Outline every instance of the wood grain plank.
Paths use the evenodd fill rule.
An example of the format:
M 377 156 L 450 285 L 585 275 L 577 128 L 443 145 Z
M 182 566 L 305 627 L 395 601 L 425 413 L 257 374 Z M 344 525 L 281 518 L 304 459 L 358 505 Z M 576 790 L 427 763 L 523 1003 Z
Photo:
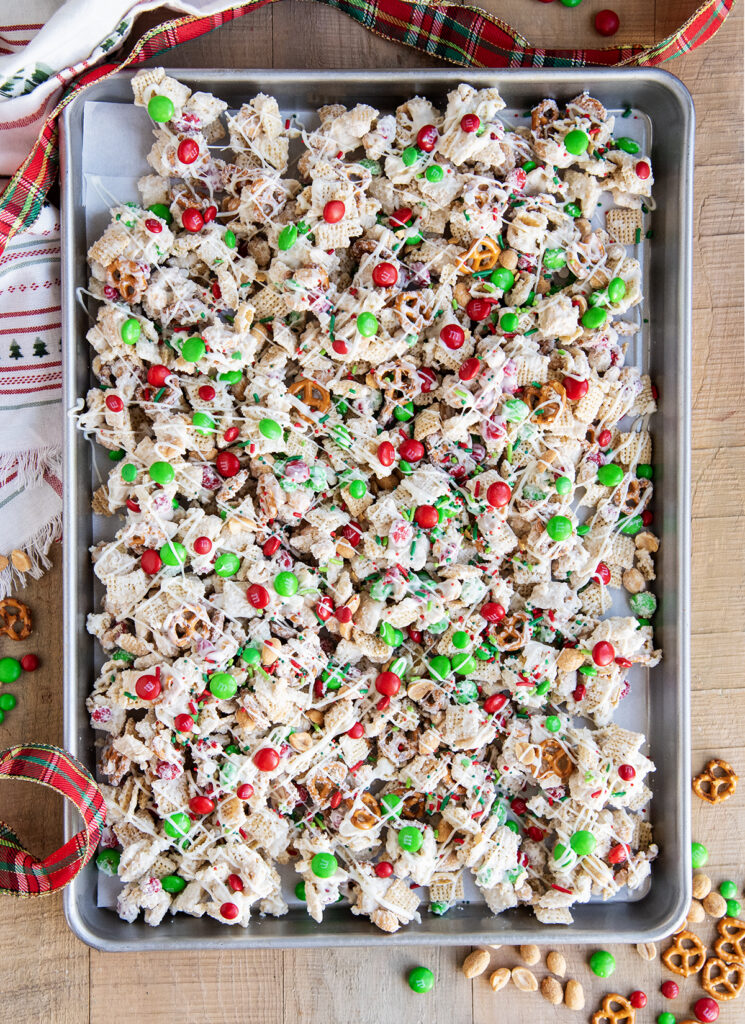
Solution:
M 692 521 L 693 550 L 692 555 L 692 577 L 695 581 L 692 598 L 692 635 L 717 631 L 729 633 L 741 632 L 745 603 L 745 547 L 742 543 L 742 520 L 737 518 L 717 519 L 703 517 Z
M 734 633 L 711 632 L 695 635 L 691 645 L 691 662 L 692 688 L 694 694 L 727 688 L 738 691 L 742 685 L 742 667 L 745 662 L 745 631 Z M 739 692 L 732 695 L 736 706 L 744 695 Z
M 63 914 L 61 894 L 35 899 L 15 900 L 9 897 L 0 902 L 0 961 L 5 965 L 0 1020 L 23 1022 L 49 1021 L 53 1024 L 80 1024 L 88 1019 L 88 948 L 78 941 L 68 929 Z M 60 545 L 52 546 L 53 569 L 41 580 L 33 581 L 16 595 L 32 609 L 34 630 L 28 641 L 16 642 L 6 637 L 0 638 L 0 657 L 19 657 L 27 653 L 36 653 L 42 664 L 33 674 L 23 673 L 16 684 L 4 686 L 2 691 L 13 693 L 19 702 L 0 726 L 0 748 L 30 741 L 60 745 L 62 741 L 62 685 L 60 669 L 62 643 L 60 595 L 62 578 Z M 63 800 L 45 787 L 5 780 L 0 785 L 0 817 L 12 825 L 25 847 L 36 857 L 44 857 L 60 846 L 63 838 Z
M 472 1024 L 471 985 L 457 969 L 464 955 L 463 950 L 445 946 L 437 948 L 412 946 L 387 949 L 375 948 L 326 951 L 319 949 L 285 951 L 285 1024 L 380 1024 L 392 1015 L 408 1024 L 430 1024 L 434 1020 L 449 1024 Z M 429 997 L 413 993 L 407 986 L 408 971 L 419 964 L 428 967 L 434 972 L 436 988 Z
M 282 953 L 278 951 L 223 951 L 210 952 L 198 951 L 156 954 L 104 954 L 92 950 L 90 982 L 91 1001 L 90 1024 L 170 1024 L 176 1020 L 222 1024 L 282 1024 L 284 995 Z
M 726 518 L 732 516 L 742 516 L 745 508 L 745 447 L 721 447 L 712 449 L 695 449 L 692 458 L 692 518 L 710 517 L 714 512 L 718 518 Z

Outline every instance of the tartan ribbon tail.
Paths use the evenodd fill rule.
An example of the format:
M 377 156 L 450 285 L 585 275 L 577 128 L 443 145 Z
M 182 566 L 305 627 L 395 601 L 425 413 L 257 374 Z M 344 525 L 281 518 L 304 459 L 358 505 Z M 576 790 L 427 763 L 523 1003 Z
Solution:
M 69 753 L 50 745 L 26 744 L 0 751 L 0 777 L 31 782 L 46 786 L 69 800 L 79 810 L 85 826 L 59 849 L 40 861 L 25 850 L 12 828 L 0 820 L 0 894 L 26 897 L 42 895 L 56 891 L 71 881 L 89 861 L 95 852 L 105 820 L 105 805 L 102 793 L 87 769 Z

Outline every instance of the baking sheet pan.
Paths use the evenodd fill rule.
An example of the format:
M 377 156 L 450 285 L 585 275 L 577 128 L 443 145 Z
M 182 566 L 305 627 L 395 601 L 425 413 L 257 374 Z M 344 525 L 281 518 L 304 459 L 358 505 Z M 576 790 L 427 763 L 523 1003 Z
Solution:
M 261 90 L 276 96 L 283 114 L 297 113 L 305 122 L 319 105 L 336 102 L 370 102 L 386 112 L 416 92 L 438 102 L 461 80 L 477 88 L 497 85 L 511 115 L 517 118 L 544 95 L 565 101 L 585 89 L 618 114 L 630 106 L 635 115 L 624 123 L 624 133 L 637 138 L 651 154 L 655 175 L 654 245 L 643 247 L 646 299 L 639 312 L 644 322 L 628 358 L 651 373 L 660 390 L 659 409 L 651 423 L 656 471 L 655 512 L 662 543 L 657 563 L 656 645 L 665 651 L 662 663 L 633 683 L 634 698 L 624 702 L 615 718 L 620 724 L 646 732 L 657 771 L 652 780 L 651 818 L 662 853 L 652 867 L 652 881 L 643 896 L 573 907 L 575 923 L 570 927 L 542 925 L 524 907 L 494 917 L 482 903 L 468 903 L 439 918 L 423 909 L 421 922 L 388 936 L 342 907 L 328 910 L 320 927 L 297 905 L 284 918 L 255 918 L 248 929 L 228 928 L 210 919 L 168 918 L 155 930 L 142 922 L 127 925 L 105 906 L 95 866 L 89 865 L 65 892 L 65 911 L 71 928 L 86 943 L 105 950 L 368 944 L 651 941 L 671 932 L 682 920 L 690 895 L 689 782 L 689 631 L 690 295 L 692 202 L 693 107 L 686 89 L 672 76 L 656 70 L 487 71 L 447 70 L 397 72 L 219 71 L 173 69 L 172 74 L 192 87 L 214 92 L 235 108 Z M 90 385 L 90 351 L 84 335 L 91 323 L 83 306 L 75 301 L 76 288 L 87 285 L 86 249 L 105 226 L 109 191 L 120 201 L 135 199 L 134 178 L 145 171 L 140 130 L 132 120 L 130 72 L 93 85 L 67 107 L 62 126 L 63 250 L 63 349 L 66 408 L 71 411 Z M 92 449 L 68 415 L 65 442 L 64 602 L 65 608 L 65 745 L 93 770 L 95 759 L 94 739 L 84 704 L 101 659 L 96 642 L 85 630 L 85 616 L 100 606 L 87 548 L 100 537 L 100 525 L 89 509 L 98 471 Z M 66 836 L 78 830 L 74 812 L 66 811 Z

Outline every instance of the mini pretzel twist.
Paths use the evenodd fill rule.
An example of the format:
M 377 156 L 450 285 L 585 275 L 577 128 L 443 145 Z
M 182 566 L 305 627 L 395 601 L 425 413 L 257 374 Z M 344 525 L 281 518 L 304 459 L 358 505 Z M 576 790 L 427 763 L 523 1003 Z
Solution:
M 197 605 L 187 604 L 170 615 L 165 624 L 165 631 L 168 638 L 176 647 L 182 649 L 190 646 L 195 639 L 206 639 L 212 631 L 212 624 L 204 609 Z
M 683 977 L 687 977 L 698 972 L 703 967 L 706 960 L 706 950 L 700 939 L 691 931 L 684 929 L 673 936 L 673 944 L 661 954 L 662 961 L 670 971 Z
M 604 997 L 600 1009 L 595 1012 L 591 1018 L 592 1024 L 635 1024 L 635 1010 L 625 997 L 617 993 L 610 993 Z
M 402 329 L 412 332 L 419 333 L 429 322 L 432 310 L 431 291 L 418 291 L 402 292 L 396 297 L 394 305 L 395 311 Z
M 415 367 L 391 363 L 387 363 L 371 371 L 368 375 L 368 383 L 379 388 L 383 393 L 385 401 L 379 417 L 383 422 L 392 416 L 397 406 L 410 400 L 421 390 L 421 382 Z
M 531 411 L 532 417 L 542 425 L 549 425 L 561 416 L 566 404 L 566 393 L 563 385 L 557 381 L 551 381 L 538 385 L 532 384 L 524 388 L 523 399 Z
M 559 115 L 558 107 L 555 101 L 551 99 L 543 99 L 531 112 L 531 126 L 533 131 L 545 126 L 556 120 Z
M 426 808 L 426 795 L 418 792 L 407 795 L 403 800 L 401 815 L 404 819 L 413 820 L 422 819 Z
M 708 762 L 703 771 L 693 779 L 693 790 L 699 798 L 711 804 L 719 804 L 734 794 L 738 779 L 737 775 L 730 764 L 720 759 L 713 759 Z
M 487 270 L 492 270 L 497 266 L 501 252 L 500 246 L 489 237 L 485 237 L 475 241 L 469 249 L 461 256 L 458 266 L 458 273 L 476 273 Z
M 356 828 L 367 831 L 372 829 L 380 822 L 380 806 L 372 794 L 368 792 L 364 792 L 361 796 L 361 800 L 364 806 L 355 810 L 351 816 L 351 822 Z
M 340 762 L 332 762 L 309 772 L 305 780 L 305 785 L 314 803 L 322 806 L 328 801 L 334 791 L 343 782 L 346 775 L 346 767 Z
M 305 378 L 300 378 L 288 388 L 289 393 L 296 397 L 311 409 L 316 410 L 321 416 L 327 411 L 330 405 L 330 393 L 315 381 Z M 299 412 L 300 418 L 315 425 L 315 420 Z
M 142 265 L 133 260 L 129 260 L 119 257 L 106 267 L 107 285 L 117 288 L 123 299 L 132 305 L 139 302 L 147 288 L 149 274 L 143 269 Z
M 565 782 L 571 775 L 574 769 L 573 763 L 563 746 L 555 739 L 550 738 L 539 742 L 542 753 L 540 773 L 537 777 L 539 781 L 554 773 L 558 777 Z
M 728 963 L 717 957 L 712 957 L 707 960 L 704 968 L 701 981 L 702 987 L 711 997 L 721 1001 L 726 1001 L 738 998 L 745 985 L 745 964 L 736 961 Z
M 418 733 L 407 733 L 399 729 L 389 728 L 378 737 L 378 747 L 381 753 L 396 765 L 401 766 L 417 754 Z
M 526 644 L 528 615 L 524 610 L 504 617 L 495 627 L 492 632 L 492 638 L 495 645 L 500 651 L 507 651 L 518 650 Z
M 625 496 L 622 498 L 620 490 L 615 492 L 613 502 L 621 506 L 620 511 L 622 515 L 631 515 L 635 513 L 641 502 L 645 492 L 650 485 L 650 481 L 646 479 L 631 478 L 628 482 Z
M 723 917 L 717 923 L 717 928 L 720 937 L 714 943 L 714 950 L 719 958 L 728 963 L 735 961 L 745 963 L 745 923 L 737 918 Z
M 32 620 L 30 608 L 26 605 L 14 598 L 5 598 L 0 603 L 0 635 L 6 635 L 12 639 L 18 641 L 27 639 L 32 633 Z

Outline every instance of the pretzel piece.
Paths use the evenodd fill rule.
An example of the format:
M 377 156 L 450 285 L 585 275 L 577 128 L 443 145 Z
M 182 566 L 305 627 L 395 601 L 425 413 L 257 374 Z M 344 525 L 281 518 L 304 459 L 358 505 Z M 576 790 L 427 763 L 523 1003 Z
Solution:
M 26 605 L 14 598 L 5 598 L 0 603 L 0 635 L 6 635 L 12 639 L 18 641 L 27 639 L 32 633 L 32 620 L 30 608 Z
M 561 416 L 566 404 L 566 392 L 564 387 L 560 382 L 553 380 L 542 384 L 532 384 L 524 388 L 523 399 L 530 409 L 533 418 L 542 425 L 549 425 Z
M 700 799 L 714 805 L 722 802 L 734 794 L 738 777 L 730 764 L 720 759 L 712 759 L 706 765 L 703 771 L 693 779 L 693 790 Z
M 502 619 L 492 632 L 492 638 L 495 645 L 501 651 L 508 651 L 517 650 L 524 646 L 526 642 L 528 616 L 527 612 L 519 611 Z
M 458 272 L 471 274 L 493 269 L 498 265 L 501 249 L 498 244 L 488 237 L 484 237 L 476 240 L 470 248 L 461 256 L 458 266 Z
M 540 780 L 554 774 L 565 781 L 570 777 L 574 769 L 574 764 L 564 748 L 557 740 L 550 738 L 540 742 L 542 756 L 540 773 L 536 778 Z
M 707 959 L 703 972 L 701 982 L 703 988 L 711 997 L 721 1001 L 726 1001 L 738 998 L 745 986 L 745 964 L 735 961 L 728 963 L 717 957 Z
M 364 792 L 361 796 L 361 800 L 364 806 L 354 811 L 351 817 L 351 822 L 356 828 L 367 831 L 372 829 L 380 822 L 380 806 L 372 794 L 368 792 Z
M 700 939 L 694 933 L 684 928 L 673 936 L 673 944 L 661 954 L 662 961 L 670 971 L 683 977 L 687 977 L 700 971 L 706 960 L 706 950 Z
M 299 378 L 288 389 L 289 393 L 296 397 L 311 409 L 316 410 L 321 416 L 327 411 L 330 405 L 330 393 L 315 381 L 305 378 Z M 316 420 L 298 412 L 299 417 L 307 422 L 314 424 Z
M 618 993 L 610 993 L 604 997 L 600 1009 L 595 1012 L 591 1018 L 592 1024 L 635 1024 L 635 1010 L 627 999 Z
M 725 916 L 717 921 L 717 929 L 720 937 L 714 942 L 714 949 L 717 956 L 726 963 L 735 962 L 745 963 L 745 922 L 735 918 Z

